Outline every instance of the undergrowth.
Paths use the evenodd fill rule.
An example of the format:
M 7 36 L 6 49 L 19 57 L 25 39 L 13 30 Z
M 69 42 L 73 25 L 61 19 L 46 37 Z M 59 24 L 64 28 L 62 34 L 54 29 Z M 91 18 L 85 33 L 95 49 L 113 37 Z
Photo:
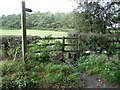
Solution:
M 29 87 L 36 88 L 34 87 L 41 88 L 71 88 L 81 87 L 81 85 L 80 78 L 78 74 L 75 74 L 75 69 L 74 69 L 67 65 L 63 64 L 56 64 L 52 62 L 47 63 L 43 63 L 38 61 L 30 60 L 28 60 L 26 66 L 27 64 L 27 73 L 25 73 L 24 68 L 24 64 L 22 60 L 18 61 L 5 61 L 2 65 L 2 90 L 7 90 L 15 88 L 24 88 Z
M 82 71 L 86 71 L 92 74 L 98 74 L 105 78 L 108 82 L 113 83 L 120 84 L 120 62 L 118 58 L 116 57 L 118 56 L 114 56 L 110 58 L 111 57 L 108 57 L 104 54 L 99 55 L 93 54 L 94 55 L 90 55 L 86 60 L 84 57 L 82 57 L 77 61 L 77 65 L 78 69 Z

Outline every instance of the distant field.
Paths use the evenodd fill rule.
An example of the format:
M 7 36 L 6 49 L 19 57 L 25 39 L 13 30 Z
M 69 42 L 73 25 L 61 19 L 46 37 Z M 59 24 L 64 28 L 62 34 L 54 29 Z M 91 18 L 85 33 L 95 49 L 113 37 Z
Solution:
M 58 37 L 67 36 L 67 32 L 54 31 L 42 30 L 27 30 L 27 35 L 38 36 L 44 37 L 45 36 L 52 35 L 52 37 Z M 20 30 L 0 30 L 0 35 L 22 35 L 22 31 Z

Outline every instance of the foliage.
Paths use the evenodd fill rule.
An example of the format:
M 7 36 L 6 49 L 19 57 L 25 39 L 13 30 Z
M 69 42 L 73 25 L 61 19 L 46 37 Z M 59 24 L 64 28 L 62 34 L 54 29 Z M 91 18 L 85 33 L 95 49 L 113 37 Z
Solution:
M 3 53 L 2 57 L 3 59 L 7 58 L 8 59 L 12 59 L 16 58 L 17 59 L 21 57 L 22 56 L 21 53 L 22 53 L 21 50 L 21 46 L 22 40 L 21 42 L 22 39 L 21 38 L 23 37 L 19 36 L 2 36 L 0 42 L 1 40 L 1 44 L 0 47 Z M 41 37 L 35 37 L 37 36 L 31 37 L 33 36 L 28 36 L 27 39 L 27 44 L 31 43 L 31 42 L 36 40 Z
M 11 36 L 5 37 L 3 36 L 1 40 L 1 44 L 0 48 L 2 49 L 3 54 L 3 58 L 10 58 L 10 59 L 14 58 L 14 56 L 16 52 L 16 50 L 19 50 L 20 48 L 20 44 L 21 42 L 20 37 L 16 37 L 16 39 L 13 37 L 9 37 Z
M 27 12 L 26 17 L 26 25 L 28 29 L 46 29 L 48 28 L 53 29 L 60 28 L 58 29 L 69 28 L 74 28 L 74 23 L 72 21 L 73 19 L 71 18 L 72 14 L 72 12 L 67 14 L 61 13 L 56 13 L 54 14 L 50 12 L 40 13 L 42 12 L 34 12 L 36 13 L 28 14 Z M 19 29 L 21 28 L 20 25 L 21 27 L 20 22 L 20 13 L 19 15 L 13 14 L 11 15 L 4 15 L 0 18 L 2 21 L 2 28 L 4 29 L 8 28 L 6 29 Z
M 17 59 L 20 61 L 4 61 L 4 63 L 2 65 L 2 73 L 3 71 L 2 78 L 2 89 L 4 90 L 8 89 L 6 90 L 17 88 L 36 88 L 51 88 L 49 87 L 58 88 L 64 88 L 77 87 L 81 87 L 81 84 L 80 79 L 78 74 L 75 74 L 75 69 L 74 69 L 71 67 L 61 63 L 57 63 L 53 61 L 51 63 L 52 55 L 55 54 L 54 50 L 57 49 L 59 49 L 60 43 L 60 41 L 56 40 L 52 39 L 54 40 L 48 39 L 52 37 L 48 36 L 50 37 L 45 37 L 42 41 L 40 37 L 30 37 L 27 42 L 28 43 L 27 47 L 28 53 L 27 51 L 27 56 L 26 61 L 27 59 L 26 65 L 27 73 L 24 69 L 24 64 L 23 60 Z M 49 47 L 49 44 L 53 43 L 55 44 L 51 47 L 50 45 Z M 53 52 L 50 52 L 50 49 L 53 49 Z M 46 44 L 48 45 L 47 47 L 46 48 Z M 12 45 L 12 44 L 13 43 L 9 44 Z M 20 49 L 19 53 L 21 51 Z M 9 39 L 11 40 L 10 37 Z M 11 58 L 6 58 L 9 59 Z M 13 49 L 12 47 L 11 49 Z
M 50 53 L 48 48 L 41 47 L 36 44 L 30 44 L 28 47 L 27 57 L 28 59 L 32 59 L 40 61 L 46 61 L 50 60 Z
M 69 66 L 68 66 L 64 64 L 56 64 L 52 62 L 48 63 L 42 63 L 38 61 L 30 60 L 27 61 L 27 65 L 28 69 L 27 73 L 25 73 L 22 67 L 23 67 L 23 63 L 21 59 L 20 61 L 7 61 L 2 64 L 3 71 L 2 80 L 2 90 L 7 90 L 17 88 L 36 88 L 34 87 L 43 88 L 51 88 L 49 87 L 56 88 L 64 88 L 77 87 L 81 87 L 81 83 L 80 80 L 79 75 L 75 74 L 75 70 Z
M 53 57 L 55 53 L 55 51 L 60 50 L 60 46 L 61 44 L 59 40 L 55 40 L 51 38 L 53 37 L 49 36 L 42 39 L 43 40 L 37 39 L 39 40 L 34 41 L 28 45 L 28 49 L 27 56 L 28 59 L 32 59 L 40 61 L 50 61 Z M 52 39 L 49 39 L 50 38 Z
M 97 2 L 94 0 L 92 2 L 90 1 L 91 2 L 85 1 L 87 2 L 83 2 L 80 0 L 74 0 L 77 2 L 78 6 L 76 10 L 75 9 L 76 15 L 75 13 L 76 18 L 74 19 L 76 19 L 76 23 L 75 25 L 77 30 L 84 32 L 93 32 L 100 33 L 104 34 L 110 32 L 108 33 L 112 33 L 111 31 L 106 28 L 114 28 L 112 29 L 117 30 L 119 27 L 119 7 L 120 3 L 119 1 L 117 2 L 113 2 L 109 0 L 108 1 L 106 4 L 105 0 L 98 0 Z
M 45 37 L 43 38 L 36 36 L 28 36 L 27 39 L 27 59 L 32 59 L 40 61 L 50 61 L 48 60 L 53 59 L 55 54 L 60 50 L 61 50 L 61 44 L 60 40 L 55 39 L 55 40 L 50 36 Z M 2 43 L 1 45 L 2 53 L 1 53 L 3 57 L 2 56 L 3 61 L 5 59 L 12 59 L 17 60 L 22 57 L 21 39 L 21 36 L 3 36 L 2 40 L 1 38 Z M 52 39 L 49 39 L 50 38 Z
M 74 37 L 72 38 L 77 37 L 80 39 L 76 40 L 72 39 L 74 40 L 67 40 L 68 43 L 77 44 L 79 44 L 79 47 L 82 55 L 83 53 L 84 55 L 85 51 L 89 51 L 88 50 L 92 52 L 99 53 L 104 53 L 105 50 L 107 55 L 112 55 L 116 54 L 116 52 L 115 48 L 118 47 L 119 47 L 117 43 L 114 43 L 114 46 L 112 41 L 118 41 L 118 37 L 111 34 L 106 34 L 102 35 L 104 34 L 90 33 L 80 33 L 80 34 L 75 32 L 75 33 L 72 32 L 68 34 L 68 37 Z M 76 46 L 74 46 L 70 49 L 73 49 L 78 50 L 78 47 Z
M 81 61 L 81 60 L 80 58 L 77 62 L 77 65 L 80 70 L 90 72 L 92 74 L 99 74 L 103 77 L 109 82 L 111 83 L 115 83 L 120 84 L 120 75 L 119 77 L 120 71 L 120 62 L 118 58 L 117 57 L 117 56 L 112 57 L 110 58 L 103 54 L 99 55 L 93 54 L 88 57 L 88 58 Z
M 20 29 L 21 25 L 20 24 L 20 14 L 18 15 L 12 14 L 14 15 L 10 15 L 6 16 L 4 14 L 1 18 L 2 24 L 2 28 L 6 28 L 13 29 L 15 28 Z

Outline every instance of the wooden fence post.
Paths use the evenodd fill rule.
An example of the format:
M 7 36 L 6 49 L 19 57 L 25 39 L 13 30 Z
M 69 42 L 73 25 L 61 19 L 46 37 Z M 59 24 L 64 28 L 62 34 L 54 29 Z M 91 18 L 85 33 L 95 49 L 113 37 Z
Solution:
M 78 35 L 78 58 L 80 55 L 80 37 Z
M 22 1 L 22 9 L 21 16 L 21 20 L 22 34 L 22 55 L 24 62 L 26 58 L 26 47 L 27 49 L 26 44 L 26 14 L 25 3 L 26 2 Z
M 5 58 L 9 57 L 8 54 L 8 49 L 9 45 L 8 47 L 8 42 L 5 42 L 4 40 L 3 48 L 2 53 L 3 51 L 3 58 Z
M 64 51 L 65 47 L 64 49 L 65 45 L 65 38 L 63 36 L 62 41 L 62 57 L 61 61 L 65 62 L 64 61 Z
M 120 51 L 118 51 L 118 58 L 120 61 Z

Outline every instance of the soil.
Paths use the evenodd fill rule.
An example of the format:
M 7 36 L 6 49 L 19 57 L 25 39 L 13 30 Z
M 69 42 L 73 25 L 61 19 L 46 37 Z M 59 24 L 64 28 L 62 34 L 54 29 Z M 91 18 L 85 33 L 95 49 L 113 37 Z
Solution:
M 82 87 L 89 88 L 119 88 L 120 90 L 120 86 L 119 85 L 115 85 L 109 84 L 103 79 L 98 75 L 91 75 L 88 73 L 84 73 L 86 72 L 82 73 L 81 72 L 80 77 L 82 81 L 84 86 Z

